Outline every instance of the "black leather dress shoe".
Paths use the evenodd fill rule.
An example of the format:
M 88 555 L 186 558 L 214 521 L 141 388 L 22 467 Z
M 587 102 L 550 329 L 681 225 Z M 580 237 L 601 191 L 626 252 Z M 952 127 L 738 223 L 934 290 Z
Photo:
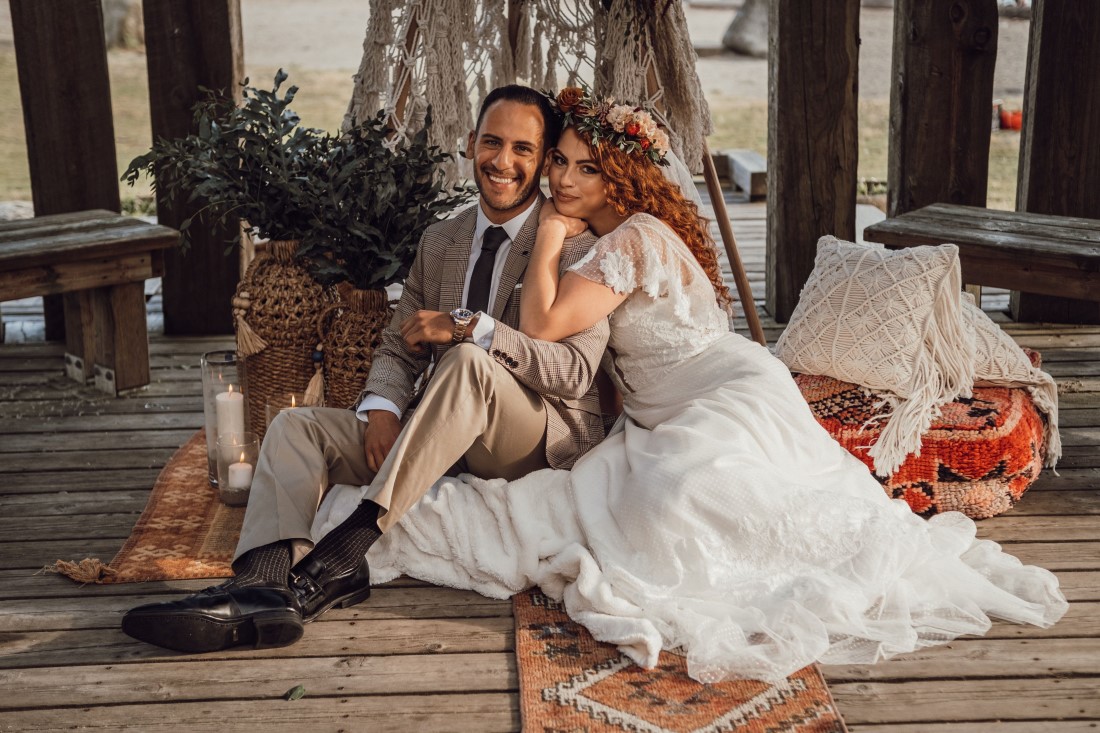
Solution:
M 297 641 L 303 634 L 302 618 L 295 598 L 287 589 L 268 587 L 251 587 L 228 589 L 216 585 L 180 600 L 139 606 L 126 613 L 122 621 L 122 630 L 131 637 L 168 649 L 194 653 L 218 651 L 238 646 L 265 648 L 286 646 Z
M 369 567 L 365 558 L 352 570 L 340 575 L 334 575 L 328 572 L 324 564 L 308 556 L 290 570 L 290 587 L 296 596 L 302 614 L 303 622 L 309 623 L 332 607 L 347 608 L 367 599 L 370 595 Z

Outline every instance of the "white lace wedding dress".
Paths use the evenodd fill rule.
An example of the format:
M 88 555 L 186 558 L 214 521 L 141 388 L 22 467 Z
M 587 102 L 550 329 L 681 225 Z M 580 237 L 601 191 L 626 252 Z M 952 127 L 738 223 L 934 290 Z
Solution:
M 966 634 L 985 633 L 994 617 L 1048 627 L 1068 608 L 1051 572 L 1021 563 L 992 542 L 975 539 L 975 523 L 957 512 L 922 520 L 902 501 L 889 499 L 875 479 L 817 424 L 785 366 L 762 347 L 730 331 L 707 278 L 680 239 L 658 219 L 638 214 L 603 239 L 575 269 L 585 277 L 631 294 L 611 316 L 610 350 L 627 417 L 613 434 L 578 462 L 571 472 L 543 470 L 515 482 L 445 479 L 367 554 L 378 583 L 402 573 L 500 598 L 535 584 L 564 601 L 571 617 L 588 627 L 596 638 L 616 644 L 639 664 L 653 666 L 662 647 L 683 650 L 691 676 L 708 683 L 735 676 L 777 681 L 810 662 L 867 663 Z M 314 528 L 319 535 L 349 515 L 366 490 L 346 486 L 326 499 Z

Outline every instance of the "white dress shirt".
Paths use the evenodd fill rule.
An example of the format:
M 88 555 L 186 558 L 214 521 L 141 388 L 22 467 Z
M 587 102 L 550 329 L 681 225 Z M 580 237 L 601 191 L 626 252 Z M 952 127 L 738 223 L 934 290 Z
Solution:
M 534 200 L 526 210 L 501 225 L 507 236 L 497 249 L 493 268 L 490 291 L 496 297 L 504 267 L 513 241 L 525 224 L 534 207 Z M 488 218 L 479 200 L 476 220 L 468 266 L 465 276 L 462 299 L 463 305 L 467 301 L 472 273 L 482 249 L 485 233 L 489 227 L 494 225 Z M 465 340 L 475 343 L 486 350 L 490 349 L 495 333 L 496 321 L 486 313 L 479 311 L 477 324 Z M 357 417 L 365 423 L 368 419 L 368 412 L 372 410 L 385 409 L 393 413 L 400 419 L 403 412 L 391 401 L 378 395 L 367 394 L 356 410 Z

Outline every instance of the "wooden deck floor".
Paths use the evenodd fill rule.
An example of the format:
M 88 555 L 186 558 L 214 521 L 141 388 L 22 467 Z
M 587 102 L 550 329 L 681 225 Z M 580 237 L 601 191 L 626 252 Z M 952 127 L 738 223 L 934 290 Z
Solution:
M 84 728 L 117 730 L 266 731 L 502 731 L 519 729 L 511 604 L 404 580 L 379 589 L 367 603 L 330 614 L 308 627 L 303 641 L 289 649 L 190 656 L 167 653 L 131 640 L 118 630 L 120 615 L 134 605 L 206 586 L 204 581 L 83 587 L 36 570 L 58 558 L 113 557 L 139 514 L 161 465 L 201 424 L 198 354 L 229 345 L 228 339 L 152 337 L 153 384 L 136 394 L 113 400 L 64 380 L 60 345 L 39 343 L 0 346 L 0 731 L 27 731 Z M 987 634 L 873 666 L 826 667 L 826 676 L 849 727 L 855 733 L 1078 733 L 1100 728 L 1100 327 L 1056 327 L 1004 324 L 1020 343 L 1043 351 L 1046 368 L 1061 382 L 1064 457 L 1059 477 L 1046 472 L 1020 505 L 1005 516 L 979 523 L 980 535 L 1002 543 L 1025 562 L 1042 564 L 1058 573 L 1072 606 L 1065 619 L 1048 631 L 999 623 Z M 746 204 L 732 211 L 748 269 L 762 295 L 764 207 Z M 305 698 L 287 703 L 280 696 L 299 683 L 308 690 Z M 767 332 L 773 344 L 780 330 L 772 321 Z

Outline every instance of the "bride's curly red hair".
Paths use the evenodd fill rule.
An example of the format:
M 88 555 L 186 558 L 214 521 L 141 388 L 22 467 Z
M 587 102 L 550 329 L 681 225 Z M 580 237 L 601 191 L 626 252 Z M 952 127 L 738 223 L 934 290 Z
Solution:
M 625 152 L 613 145 L 592 145 L 590 136 L 584 132 L 573 128 L 576 133 L 588 144 L 606 182 L 605 188 L 608 201 L 620 216 L 629 216 L 636 213 L 647 213 L 659 219 L 672 228 L 685 243 L 706 274 L 715 292 L 718 304 L 731 313 L 733 299 L 723 280 L 714 242 L 709 233 L 707 220 L 701 216 L 695 203 L 684 197 L 679 187 L 668 180 L 655 164 L 643 157 Z

